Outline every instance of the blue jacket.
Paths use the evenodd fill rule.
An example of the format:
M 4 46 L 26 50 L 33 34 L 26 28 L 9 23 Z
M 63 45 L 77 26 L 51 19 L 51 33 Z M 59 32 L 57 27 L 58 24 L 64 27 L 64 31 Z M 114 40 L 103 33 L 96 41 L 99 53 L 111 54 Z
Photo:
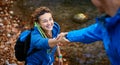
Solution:
M 29 54 L 34 48 L 38 49 L 40 50 L 38 50 L 34 53 L 27 57 L 26 61 L 28 65 L 51 65 L 54 61 L 54 54 L 56 50 L 56 45 L 55 47 L 51 49 L 48 43 L 48 38 L 43 38 L 39 31 L 37 27 L 34 27 L 34 29 L 31 34 L 31 41 L 30 48 L 28 52 Z M 53 36 L 52 37 L 54 38 L 59 34 L 60 30 L 60 28 L 58 24 L 56 23 L 54 23 L 53 30 L 52 29 L 52 34 Z
M 81 29 L 68 32 L 68 33 L 66 37 L 70 42 L 78 42 L 89 43 L 97 41 L 103 41 L 104 45 L 106 51 L 108 56 L 111 63 L 111 65 L 120 65 L 120 9 L 119 9 L 116 14 L 116 15 L 112 17 L 108 16 L 104 16 L 103 18 L 103 16 L 99 18 L 96 18 L 96 23 L 91 25 L 91 26 Z

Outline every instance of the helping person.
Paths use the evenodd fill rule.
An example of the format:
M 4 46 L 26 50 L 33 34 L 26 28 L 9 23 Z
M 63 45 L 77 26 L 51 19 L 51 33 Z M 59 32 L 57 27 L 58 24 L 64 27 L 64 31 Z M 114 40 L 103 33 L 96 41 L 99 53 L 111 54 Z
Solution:
M 120 0 L 91 0 L 92 3 L 97 7 L 101 14 L 102 13 L 106 15 L 101 15 L 101 16 L 96 18 L 96 23 L 93 24 L 89 26 L 82 29 L 70 31 L 68 32 L 64 32 L 58 35 L 57 39 L 60 40 L 62 41 L 60 42 L 81 42 L 89 44 L 90 43 L 97 41 L 103 41 L 104 47 L 106 51 L 107 55 L 109 58 L 111 65 L 120 65 Z

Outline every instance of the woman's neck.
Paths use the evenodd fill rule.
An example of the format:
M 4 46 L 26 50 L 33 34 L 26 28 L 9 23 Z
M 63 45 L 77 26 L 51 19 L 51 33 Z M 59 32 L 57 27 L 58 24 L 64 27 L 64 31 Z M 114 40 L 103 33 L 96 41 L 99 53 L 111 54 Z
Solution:
M 45 31 L 46 36 L 50 38 L 52 38 L 52 31 Z

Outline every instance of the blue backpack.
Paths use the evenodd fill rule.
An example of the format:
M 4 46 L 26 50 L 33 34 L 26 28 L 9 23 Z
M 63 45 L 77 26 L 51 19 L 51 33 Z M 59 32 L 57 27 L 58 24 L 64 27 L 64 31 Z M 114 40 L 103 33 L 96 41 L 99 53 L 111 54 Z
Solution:
M 37 50 L 31 50 L 33 51 L 28 54 L 28 51 L 30 47 L 31 33 L 33 29 L 29 29 L 31 30 L 26 30 L 22 32 L 21 33 L 17 40 L 14 48 L 15 50 L 15 56 L 18 61 L 25 61 L 26 57 L 35 52 Z

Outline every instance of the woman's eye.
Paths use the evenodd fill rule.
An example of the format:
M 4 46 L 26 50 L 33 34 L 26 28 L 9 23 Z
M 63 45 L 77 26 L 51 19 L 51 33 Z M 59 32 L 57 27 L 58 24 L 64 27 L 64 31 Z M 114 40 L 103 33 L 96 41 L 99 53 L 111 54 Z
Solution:
M 54 19 L 50 18 L 49 21 L 50 19 L 50 21 Z
M 43 22 L 47 22 L 47 20 L 43 20 Z

